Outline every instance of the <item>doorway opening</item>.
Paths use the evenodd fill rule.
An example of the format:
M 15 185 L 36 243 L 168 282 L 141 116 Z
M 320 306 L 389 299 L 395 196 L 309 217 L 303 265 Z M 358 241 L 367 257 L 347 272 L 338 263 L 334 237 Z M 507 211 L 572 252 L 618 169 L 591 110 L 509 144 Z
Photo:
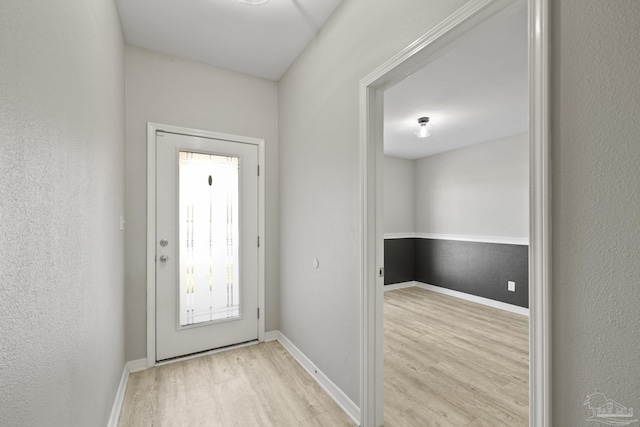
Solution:
M 529 426 L 549 425 L 549 291 L 549 198 L 547 114 L 548 110 L 547 29 L 548 22 L 546 1 L 542 0 L 514 1 L 471 1 L 440 25 L 404 50 L 361 81 L 361 150 L 363 210 L 362 332 L 361 426 L 378 426 L 383 424 L 384 393 L 383 322 L 384 274 L 389 272 L 385 265 L 384 242 L 383 202 L 382 198 L 384 158 L 383 141 L 384 92 L 409 76 L 415 75 L 428 64 L 432 64 L 458 46 L 484 23 L 513 13 L 524 8 L 528 13 L 528 114 L 529 128 L 525 140 L 529 166 L 528 235 L 529 239 L 528 274 L 529 290 L 525 293 L 530 305 L 529 334 L 528 339 L 530 350 L 529 377 Z M 436 131 L 436 120 L 430 120 L 433 135 Z M 424 111 L 419 111 L 417 120 L 428 114 Z M 505 283 L 505 292 L 510 292 L 511 284 Z
M 384 269 L 384 424 L 465 424 L 502 422 L 515 427 L 528 427 L 528 261 L 529 207 L 527 15 L 525 3 L 517 9 L 503 12 L 478 26 L 438 58 L 384 92 L 383 181 Z

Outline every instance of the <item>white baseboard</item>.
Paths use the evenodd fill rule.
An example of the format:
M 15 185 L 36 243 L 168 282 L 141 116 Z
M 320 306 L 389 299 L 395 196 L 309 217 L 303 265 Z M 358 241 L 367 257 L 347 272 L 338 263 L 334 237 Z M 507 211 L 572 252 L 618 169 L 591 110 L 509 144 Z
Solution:
M 129 375 L 129 371 L 126 363 L 125 364 L 112 408 L 110 416 L 107 427 L 117 427 L 124 400 Z
M 107 426 L 110 427 L 117 427 L 123 404 L 129 376 L 130 373 L 142 371 L 147 369 L 146 358 L 126 362 L 125 364 L 119 385 Z
M 264 338 L 264 342 L 267 342 L 274 341 L 278 340 L 278 335 L 279 337 L 280 332 L 276 330 L 277 331 L 270 331 L 266 332 Z
M 360 426 L 360 410 L 358 406 L 335 384 L 299 349 L 285 336 L 280 331 L 271 331 L 277 335 L 277 339 L 282 345 L 296 360 L 316 381 L 356 424 Z
M 405 282 L 386 285 L 385 284 L 383 288 L 385 292 L 388 291 L 405 288 L 417 286 L 415 281 L 408 281 L 410 282 Z
M 139 359 L 127 362 L 126 366 L 128 370 L 129 373 L 133 373 L 145 370 L 147 369 L 147 359 L 145 358 L 141 358 L 143 359 Z
M 432 291 L 438 293 L 458 298 L 465 300 L 500 309 L 528 317 L 529 315 L 529 309 L 514 305 L 493 300 L 465 293 L 449 289 L 420 282 L 414 282 L 416 287 Z

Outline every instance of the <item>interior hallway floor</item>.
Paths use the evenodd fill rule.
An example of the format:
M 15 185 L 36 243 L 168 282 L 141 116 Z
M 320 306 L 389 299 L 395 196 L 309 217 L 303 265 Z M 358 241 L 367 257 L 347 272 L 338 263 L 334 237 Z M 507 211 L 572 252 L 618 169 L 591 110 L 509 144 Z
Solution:
M 411 426 L 500 427 L 528 427 L 528 317 L 414 287 L 385 291 L 384 316 L 384 357 L 385 427 Z
M 264 426 L 329 427 L 350 426 L 354 425 L 343 411 L 277 341 L 249 346 L 161 366 L 131 374 L 118 427 L 197 427 Z
M 448 426 L 454 427 L 508 426 L 528 426 L 528 321 L 526 317 L 413 287 L 385 292 L 385 427 Z M 119 427 L 270 426 L 312 426 L 334 427 L 355 425 L 340 408 L 278 342 L 273 341 L 161 366 L 131 374 L 119 423 Z

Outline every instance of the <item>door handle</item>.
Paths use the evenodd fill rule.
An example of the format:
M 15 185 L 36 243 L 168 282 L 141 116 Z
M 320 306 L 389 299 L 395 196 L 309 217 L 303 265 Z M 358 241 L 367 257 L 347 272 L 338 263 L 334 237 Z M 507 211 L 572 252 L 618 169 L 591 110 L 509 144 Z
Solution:
M 163 262 L 163 263 L 168 261 L 168 256 L 164 255 L 161 255 L 159 258 L 160 261 Z

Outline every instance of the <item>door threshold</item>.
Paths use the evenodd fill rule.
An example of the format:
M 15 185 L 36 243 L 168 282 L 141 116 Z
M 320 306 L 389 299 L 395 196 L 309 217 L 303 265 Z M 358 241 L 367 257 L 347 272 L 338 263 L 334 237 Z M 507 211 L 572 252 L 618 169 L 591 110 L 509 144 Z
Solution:
M 237 349 L 258 344 L 259 343 L 258 339 L 230 345 L 200 352 L 193 353 L 186 355 L 162 360 L 156 362 L 154 366 L 161 366 L 193 359 L 214 354 L 218 353 Z

